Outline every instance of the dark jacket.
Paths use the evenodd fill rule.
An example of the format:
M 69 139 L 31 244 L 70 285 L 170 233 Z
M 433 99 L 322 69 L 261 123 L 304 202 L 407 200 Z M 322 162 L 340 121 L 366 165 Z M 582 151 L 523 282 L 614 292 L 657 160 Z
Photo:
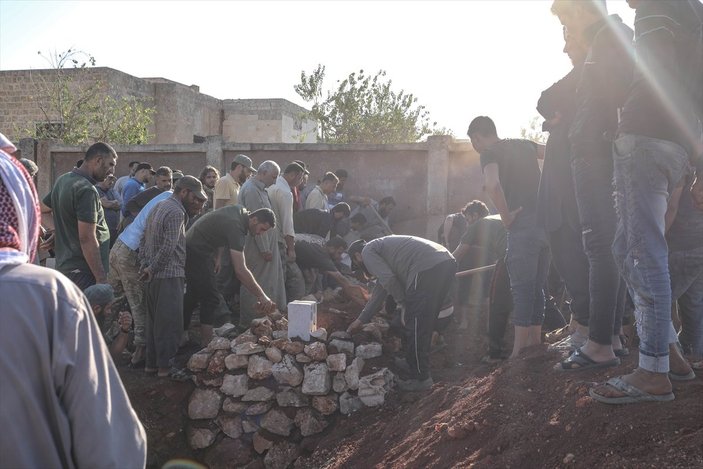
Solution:
M 619 16 L 611 15 L 589 27 L 584 33 L 590 45 L 577 88 L 576 95 L 576 110 L 569 134 L 573 152 L 572 158 L 612 158 L 612 142 L 616 135 L 618 124 L 618 109 L 623 106 L 631 80 L 633 70 L 632 49 L 633 31 L 623 23 Z
M 537 105 L 537 110 L 545 119 L 549 120 L 553 118 L 557 112 L 561 115 L 560 122 L 553 126 L 543 126 L 543 130 L 548 131 L 549 135 L 546 145 L 544 163 L 539 186 L 537 215 L 539 224 L 548 232 L 557 231 L 565 222 L 580 232 L 578 211 L 571 169 L 571 149 L 568 136 L 576 105 L 576 89 L 580 75 L 582 66 L 580 65 L 573 69 L 564 77 L 542 93 Z

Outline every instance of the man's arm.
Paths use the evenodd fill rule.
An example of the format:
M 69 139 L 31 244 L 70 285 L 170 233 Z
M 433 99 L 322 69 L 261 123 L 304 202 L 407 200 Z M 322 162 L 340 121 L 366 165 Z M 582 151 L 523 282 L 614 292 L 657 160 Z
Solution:
M 119 330 L 117 335 L 113 340 L 109 347 L 110 353 L 113 359 L 117 359 L 127 346 L 129 338 L 129 332 L 132 322 L 131 316 L 129 312 L 124 311 L 119 313 L 118 321 Z
M 116 209 L 120 208 L 120 203 L 116 200 L 110 200 L 106 197 L 101 197 L 100 200 L 102 206 L 106 209 Z
M 377 283 L 373 291 L 370 299 L 356 320 L 353 321 L 347 329 L 348 332 L 353 332 L 360 329 L 363 324 L 368 323 L 371 319 L 380 309 L 383 303 L 389 294 L 380 283 Z
M 273 309 L 275 309 L 275 305 L 266 294 L 260 286 L 246 265 L 244 253 L 242 252 L 230 249 L 229 251 L 232 264 L 236 275 L 240 282 L 258 299 L 264 310 L 269 310 L 273 304 Z
M 139 193 L 139 184 L 126 184 L 122 195 L 123 200 L 126 205 L 123 210 L 123 214 L 128 215 L 127 208 L 130 201 L 135 195 Z
M 324 271 L 324 273 L 335 279 L 340 285 L 347 296 L 354 302 L 361 306 L 366 306 L 366 298 L 368 294 L 362 286 L 354 285 L 342 274 L 338 270 L 330 271 Z
M 445 219 L 443 227 L 443 238 L 441 241 L 444 246 L 448 246 L 448 237 L 454 222 L 452 215 L 448 215 Z
M 457 247 L 452 254 L 452 255 L 456 260 L 458 263 L 470 250 L 470 245 L 462 243 L 460 243 Z
M 703 171 L 698 172 L 695 180 L 691 188 L 691 196 L 695 205 L 699 210 L 703 210 Z
M 484 168 L 484 188 L 499 212 L 504 225 L 507 229 L 511 225 L 515 217 L 522 209 L 522 206 L 511 212 L 508 207 L 499 177 L 499 168 L 497 163 L 489 163 Z
M 96 283 L 101 284 L 107 283 L 107 278 L 103 266 L 100 254 L 100 250 L 99 243 L 96 236 L 96 223 L 91 223 L 85 222 L 78 220 L 78 232 L 81 249 L 84 257 L 90 269 L 93 276 L 95 277 Z

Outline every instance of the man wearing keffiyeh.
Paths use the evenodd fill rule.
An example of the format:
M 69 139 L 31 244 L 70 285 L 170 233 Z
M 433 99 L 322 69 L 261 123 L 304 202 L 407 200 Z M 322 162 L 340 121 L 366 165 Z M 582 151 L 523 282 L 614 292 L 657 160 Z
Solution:
M 0 150 L 0 298 L 6 299 L 0 311 L 3 325 L 0 329 L 0 426 L 3 430 L 0 446 L 4 467 L 144 467 L 146 460 L 146 439 L 144 430 L 130 404 L 86 298 L 77 287 L 61 273 L 29 263 L 35 255 L 39 229 L 39 209 L 36 191 L 29 175 L 21 164 L 4 150 Z

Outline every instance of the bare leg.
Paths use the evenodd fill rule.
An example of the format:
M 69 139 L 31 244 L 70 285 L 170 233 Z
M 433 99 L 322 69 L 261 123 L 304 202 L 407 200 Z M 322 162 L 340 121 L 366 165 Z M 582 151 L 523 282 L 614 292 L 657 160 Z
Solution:
M 604 362 L 609 361 L 615 359 L 615 355 L 614 353 L 612 344 L 604 345 L 588 340 L 580 349 L 586 356 L 597 362 Z
M 513 350 L 509 358 L 514 359 L 518 357 L 520 353 L 525 347 L 529 346 L 530 335 L 530 331 L 531 327 L 515 326 L 515 333 Z
M 530 326 L 528 345 L 526 346 L 531 346 L 538 345 L 542 343 L 542 328 L 539 324 L 535 326 Z
M 137 345 L 136 344 L 134 353 L 132 354 L 131 361 L 132 364 L 135 365 L 145 359 L 145 347 L 142 345 Z
M 672 343 L 669 348 L 670 371 L 675 374 L 680 375 L 685 375 L 691 372 L 692 368 L 688 361 L 682 356 L 676 344 Z

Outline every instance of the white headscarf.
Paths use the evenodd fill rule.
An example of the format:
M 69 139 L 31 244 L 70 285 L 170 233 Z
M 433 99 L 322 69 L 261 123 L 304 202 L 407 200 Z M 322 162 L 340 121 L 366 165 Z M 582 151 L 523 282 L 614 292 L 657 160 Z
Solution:
M 16 147 L 4 134 L 0 133 L 0 150 L 1 150 L 9 154 L 10 154 L 14 153 L 17 149 Z
M 0 149 L 0 177 L 2 184 L 0 188 L 3 192 L 2 198 L 6 203 L 0 204 L 0 222 L 4 225 L 3 230 L 0 234 L 0 267 L 28 262 L 33 259 L 36 253 L 39 232 L 40 216 L 37 193 L 30 177 L 24 168 L 12 157 Z M 19 250 L 15 247 L 19 244 Z

